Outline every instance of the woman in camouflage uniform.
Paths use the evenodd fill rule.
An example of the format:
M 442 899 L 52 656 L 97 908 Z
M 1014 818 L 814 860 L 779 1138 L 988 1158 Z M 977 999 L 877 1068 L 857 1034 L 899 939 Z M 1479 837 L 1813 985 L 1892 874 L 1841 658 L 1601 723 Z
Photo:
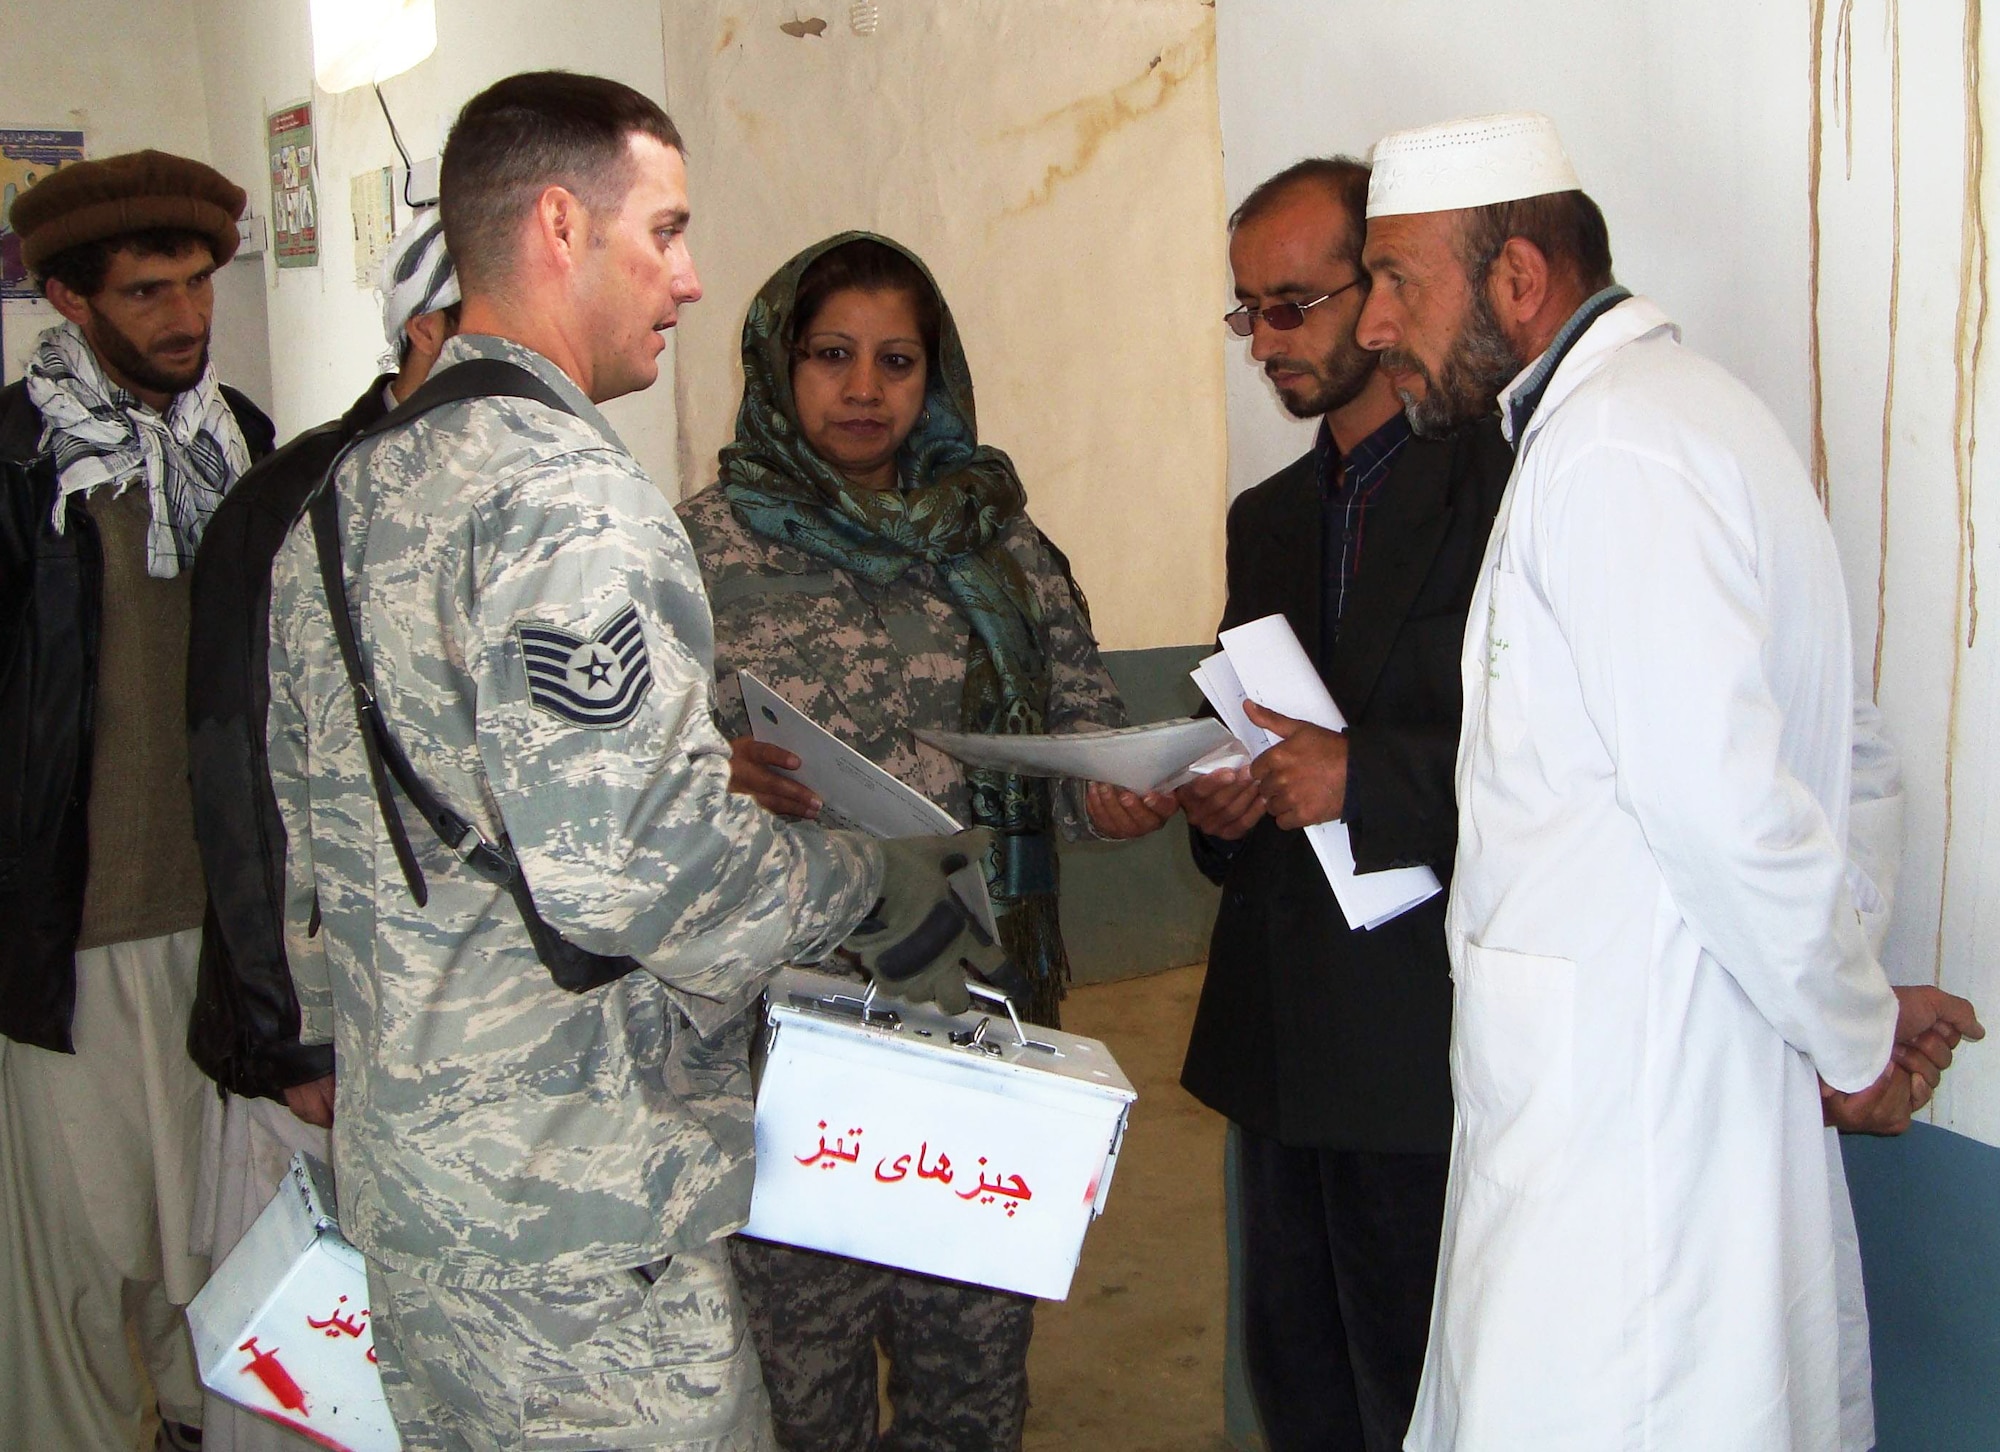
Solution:
M 746 384 L 735 440 L 722 451 L 720 483 L 682 506 L 715 616 L 719 714 L 736 753 L 731 784 L 776 811 L 814 816 L 820 803 L 778 770 L 797 761 L 751 740 L 736 670 L 749 670 L 832 733 L 968 825 L 994 826 L 1001 838 L 987 872 L 1009 956 L 1028 986 L 1028 1017 L 1053 1024 L 1068 971 L 1056 914 L 1056 861 L 1051 834 L 1135 837 L 1165 821 L 1173 799 L 968 769 L 910 736 L 911 727 L 998 732 L 1060 732 L 1126 722 L 1065 558 L 1026 516 L 1024 491 L 1007 456 L 977 443 L 970 375 L 950 313 L 923 263 L 888 239 L 850 232 L 811 247 L 781 268 L 752 302 L 742 338 Z M 734 1253 L 784 1447 L 800 1452 L 838 1452 L 876 1447 L 876 1341 L 887 1351 L 894 1422 L 879 1445 L 905 1452 L 1018 1448 L 1024 1420 L 1033 1299 L 738 1237 Z

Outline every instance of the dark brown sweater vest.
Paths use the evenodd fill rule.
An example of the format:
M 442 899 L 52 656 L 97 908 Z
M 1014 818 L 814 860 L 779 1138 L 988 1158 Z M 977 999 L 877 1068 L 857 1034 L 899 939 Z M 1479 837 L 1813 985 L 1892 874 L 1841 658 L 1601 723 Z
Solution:
M 148 576 L 146 538 L 151 516 L 146 489 L 135 484 L 113 500 L 106 489 L 93 490 L 84 501 L 100 532 L 103 556 L 102 639 L 98 666 L 88 821 L 89 863 L 79 950 L 201 927 L 206 891 L 194 838 L 184 698 L 189 617 L 189 573 L 165 581 Z

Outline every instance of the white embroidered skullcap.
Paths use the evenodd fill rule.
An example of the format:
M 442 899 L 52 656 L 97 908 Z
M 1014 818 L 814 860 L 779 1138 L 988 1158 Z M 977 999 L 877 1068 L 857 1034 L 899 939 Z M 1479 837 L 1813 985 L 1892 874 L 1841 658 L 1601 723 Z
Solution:
M 405 339 L 405 328 L 412 318 L 450 306 L 462 300 L 453 262 L 446 248 L 441 215 L 436 208 L 421 210 L 393 240 L 385 259 L 381 289 L 384 298 L 383 327 L 391 348 L 400 351 Z
M 1581 184 L 1565 152 L 1553 120 L 1539 113 L 1523 112 L 1473 117 L 1389 134 L 1374 146 L 1366 215 L 1370 217 L 1434 212 L 1481 206 L 1581 188 Z

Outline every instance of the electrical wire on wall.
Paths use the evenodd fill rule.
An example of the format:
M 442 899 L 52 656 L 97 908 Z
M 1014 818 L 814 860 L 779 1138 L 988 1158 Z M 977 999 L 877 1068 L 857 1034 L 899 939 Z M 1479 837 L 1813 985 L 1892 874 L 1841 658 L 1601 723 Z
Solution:
M 414 200 L 410 193 L 413 171 L 411 158 L 384 97 L 379 82 L 373 85 L 373 90 L 388 127 L 392 141 L 401 159 L 404 168 L 403 197 L 404 203 L 413 211 L 436 204 L 437 198 L 431 198 L 421 203 Z

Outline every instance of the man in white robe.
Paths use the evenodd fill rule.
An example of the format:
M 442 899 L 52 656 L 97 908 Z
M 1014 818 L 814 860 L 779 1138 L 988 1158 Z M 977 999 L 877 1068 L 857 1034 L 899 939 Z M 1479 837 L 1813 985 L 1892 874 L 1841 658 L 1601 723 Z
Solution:
M 1897 1133 L 1928 1097 L 1960 1036 L 1980 1036 L 1971 1005 L 1933 988 L 1891 990 L 1861 920 L 1866 877 L 1848 868 L 1855 693 L 1846 600 L 1831 534 L 1804 471 L 1776 421 L 1736 378 L 1685 348 L 1661 309 L 1612 285 L 1608 236 L 1544 116 L 1483 117 L 1388 137 L 1375 150 L 1365 259 L 1373 284 L 1356 336 L 1380 353 L 1420 431 L 1499 407 L 1518 458 L 1473 599 L 1463 657 L 1466 708 L 1457 772 L 1460 841 L 1447 928 L 1456 985 L 1452 1061 L 1457 1119 L 1437 1294 L 1419 1404 L 1405 1445 L 1414 1452 L 1713 1452 L 1868 1447 L 1865 1348 L 1852 1338 L 1859 1269 L 1834 1126 Z

